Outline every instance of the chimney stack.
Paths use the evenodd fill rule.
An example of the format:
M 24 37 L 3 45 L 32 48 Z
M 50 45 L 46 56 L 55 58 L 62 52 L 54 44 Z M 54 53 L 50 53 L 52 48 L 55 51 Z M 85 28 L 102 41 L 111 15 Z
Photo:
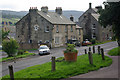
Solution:
M 34 12 L 38 11 L 37 7 L 30 7 L 29 12 Z
M 41 11 L 47 13 L 48 11 L 48 7 L 47 6 L 43 6 L 42 8 L 41 6 Z
M 96 6 L 95 8 L 99 10 L 103 9 L 102 8 L 102 6 Z
M 93 8 L 92 7 L 92 3 L 89 3 L 89 9 Z
M 61 15 L 62 13 L 62 8 L 60 7 L 56 7 L 55 13 L 56 11 L 56 13 Z
M 74 21 L 74 18 L 71 14 L 70 19 L 72 21 Z

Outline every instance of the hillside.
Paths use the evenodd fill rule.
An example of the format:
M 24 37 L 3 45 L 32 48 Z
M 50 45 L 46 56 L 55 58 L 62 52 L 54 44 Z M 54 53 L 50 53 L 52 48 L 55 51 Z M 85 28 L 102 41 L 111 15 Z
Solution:
M 2 10 L 2 21 L 11 22 L 14 24 L 20 19 L 28 13 L 28 11 L 14 11 L 6 10 Z M 63 11 L 63 15 L 67 17 L 69 20 L 69 18 L 71 15 L 74 16 L 74 21 L 78 21 L 78 18 L 82 15 L 83 11 L 67 10 L 65 11 Z M 52 12 L 54 12 L 54 10 L 49 10 Z

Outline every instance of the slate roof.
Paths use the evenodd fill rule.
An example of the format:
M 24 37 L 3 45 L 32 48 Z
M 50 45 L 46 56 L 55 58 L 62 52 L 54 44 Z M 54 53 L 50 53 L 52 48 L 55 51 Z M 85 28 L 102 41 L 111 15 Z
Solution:
M 92 13 L 91 15 L 98 21 L 98 17 L 99 19 L 100 14 L 96 14 Z
M 96 8 L 91 8 L 96 12 L 99 10 Z
M 62 15 L 58 14 L 54 12 L 47 12 L 47 13 L 40 11 L 38 11 L 39 16 L 40 15 L 53 24 L 75 24 L 75 23 L 69 20 L 69 19 Z

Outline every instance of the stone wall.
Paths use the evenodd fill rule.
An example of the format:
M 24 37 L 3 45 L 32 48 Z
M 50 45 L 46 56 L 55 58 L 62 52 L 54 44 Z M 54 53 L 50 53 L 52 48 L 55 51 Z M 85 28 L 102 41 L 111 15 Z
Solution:
M 33 44 L 25 43 L 20 43 L 19 45 L 19 49 L 38 49 L 39 47 L 37 43 L 31 43 Z

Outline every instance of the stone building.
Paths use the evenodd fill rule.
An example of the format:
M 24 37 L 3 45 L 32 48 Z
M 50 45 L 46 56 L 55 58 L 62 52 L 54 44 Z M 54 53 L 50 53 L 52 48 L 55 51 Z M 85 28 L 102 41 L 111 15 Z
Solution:
M 112 29 L 111 27 L 106 28 L 102 27 L 98 21 L 98 19 L 100 15 L 98 12 L 101 8 L 102 10 L 102 6 L 97 6 L 94 8 L 92 8 L 92 4 L 90 2 L 89 5 L 89 9 L 86 11 L 79 17 L 78 21 L 78 25 L 82 27 L 83 28 L 83 32 L 84 36 L 83 34 L 84 40 L 86 39 L 90 39 L 88 40 L 93 39 L 95 39 L 99 41 L 104 41 L 109 39 L 113 36 Z
M 33 47 L 33 43 L 35 45 L 37 45 L 42 42 L 42 43 L 49 42 L 51 45 L 51 47 L 55 47 L 64 46 L 68 39 L 77 39 L 76 24 L 68 19 L 64 16 L 62 14 L 62 9 L 61 7 L 57 7 L 55 11 L 56 12 L 50 12 L 49 13 L 48 8 L 49 7 L 45 6 L 41 8 L 41 11 L 40 11 L 35 7 L 33 7 L 29 9 L 29 13 L 22 18 L 21 20 L 16 23 L 16 38 L 17 40 L 24 49 L 27 48 L 36 48 L 38 47 Z M 29 47 L 24 47 L 24 45 L 27 46 Z

